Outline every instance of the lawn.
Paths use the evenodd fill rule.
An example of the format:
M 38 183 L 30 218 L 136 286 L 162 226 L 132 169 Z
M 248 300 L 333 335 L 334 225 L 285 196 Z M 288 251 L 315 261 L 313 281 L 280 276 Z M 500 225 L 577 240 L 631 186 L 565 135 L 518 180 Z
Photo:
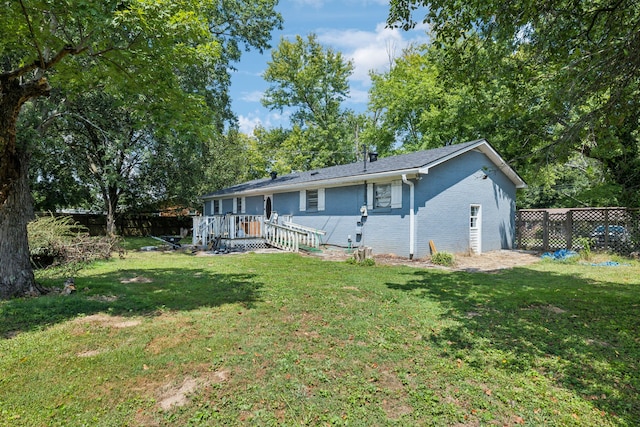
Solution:
M 638 316 L 640 303 L 640 263 L 606 267 L 548 261 L 491 274 L 379 265 L 366 267 L 290 254 L 249 254 L 203 257 L 180 253 L 129 252 L 126 258 L 100 262 L 76 275 L 76 294 L 0 302 L 0 426 L 304 425 L 375 425 L 640 426 L 640 341 Z M 41 280 L 47 286 L 60 285 L 62 279 Z

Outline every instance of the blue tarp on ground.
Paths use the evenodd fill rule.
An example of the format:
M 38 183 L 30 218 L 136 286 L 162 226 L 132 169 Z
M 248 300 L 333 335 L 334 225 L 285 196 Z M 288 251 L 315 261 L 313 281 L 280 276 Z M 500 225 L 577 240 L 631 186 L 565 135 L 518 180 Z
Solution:
M 541 257 L 544 258 L 549 258 L 555 260 L 565 260 L 569 258 L 574 256 L 578 256 L 578 253 L 572 250 L 565 249 L 561 249 L 551 253 L 553 252 L 547 252 L 543 253 Z
M 630 264 L 622 264 L 618 262 L 612 261 L 606 261 L 604 262 L 587 264 L 589 265 L 599 267 L 609 267 L 626 266 L 630 266 Z
M 541 255 L 541 258 L 545 259 L 560 260 L 565 260 L 574 256 L 578 256 L 578 253 L 572 250 L 565 249 L 561 249 L 554 252 L 546 252 Z M 617 262 L 613 261 L 604 261 L 606 262 L 594 263 L 583 263 L 581 264 L 600 267 L 610 267 L 625 266 L 630 264 L 621 264 Z

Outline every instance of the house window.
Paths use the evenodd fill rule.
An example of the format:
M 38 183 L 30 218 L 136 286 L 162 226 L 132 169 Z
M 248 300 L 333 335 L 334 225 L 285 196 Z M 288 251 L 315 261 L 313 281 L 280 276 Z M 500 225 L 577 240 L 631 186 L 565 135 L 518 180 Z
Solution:
M 402 208 L 402 180 L 395 180 L 391 182 L 381 183 L 371 183 L 367 185 L 367 209 L 380 209 L 384 212 L 389 208 L 393 209 Z
M 220 206 L 221 202 L 220 200 L 213 200 L 213 212 L 212 212 L 214 215 L 219 213 L 221 210 Z
M 387 208 L 391 207 L 391 183 L 384 184 L 374 184 L 374 208 Z
M 236 213 L 243 213 L 243 208 L 242 201 L 243 201 L 241 197 L 237 197 L 235 200 L 236 201 L 235 212 Z
M 480 205 L 471 205 L 470 208 L 470 228 L 475 229 L 477 229 L 479 225 L 478 222 L 479 217 L 480 213 Z
M 300 190 L 300 212 L 309 211 L 325 211 L 325 191 L 324 187 L 319 189 L 307 190 Z
M 318 190 L 307 190 L 306 193 L 306 209 L 309 210 L 318 210 Z

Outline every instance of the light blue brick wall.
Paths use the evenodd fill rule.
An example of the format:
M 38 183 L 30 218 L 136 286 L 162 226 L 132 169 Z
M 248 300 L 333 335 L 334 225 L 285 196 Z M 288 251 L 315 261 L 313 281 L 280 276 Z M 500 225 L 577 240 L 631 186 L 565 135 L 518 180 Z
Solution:
M 414 258 L 421 258 L 430 255 L 429 241 L 433 240 L 438 250 L 460 253 L 469 251 L 469 226 L 470 204 L 482 205 L 482 251 L 513 248 L 515 208 L 515 185 L 481 152 L 469 152 L 432 169 L 419 180 L 413 180 L 415 187 L 415 239 Z M 368 217 L 364 218 L 361 239 L 356 239 L 356 224 L 362 219 L 358 211 L 365 201 L 365 185 L 326 189 L 326 209 L 322 213 L 298 212 L 298 193 L 290 194 L 291 213 L 295 222 L 327 231 L 325 243 L 346 246 L 347 239 L 350 234 L 355 245 L 364 245 L 372 247 L 375 253 L 395 254 L 401 256 L 409 256 L 410 226 L 410 187 L 404 183 L 402 187 L 402 209 L 370 210 Z
M 322 239 L 324 243 L 341 246 L 348 246 L 348 236 L 352 237 L 354 244 L 356 240 L 356 226 L 360 218 L 360 208 L 364 202 L 365 191 L 363 184 L 354 186 L 325 188 L 325 211 L 300 211 L 300 191 L 275 194 L 273 198 L 274 210 L 283 215 L 293 215 L 295 223 L 306 226 L 326 231 L 326 235 Z
M 513 244 L 515 209 L 515 185 L 480 152 L 469 152 L 434 168 L 416 184 L 416 199 L 421 201 L 418 209 L 417 232 L 419 249 L 416 251 L 421 255 L 429 255 L 429 240 L 433 240 L 438 250 L 453 252 L 465 252 L 469 250 L 469 226 L 470 204 L 481 204 L 482 251 L 512 248 Z
M 387 209 L 383 211 L 369 211 L 368 217 L 362 217 L 360 211 L 361 207 L 366 204 L 366 187 L 364 183 L 356 185 L 330 188 L 325 188 L 325 211 L 299 211 L 299 192 L 286 193 L 274 195 L 274 205 L 279 213 L 294 215 L 294 223 L 326 231 L 326 235 L 322 239 L 323 243 L 340 246 L 348 246 L 348 240 L 351 236 L 353 246 L 367 245 L 373 248 L 375 253 L 395 253 L 402 256 L 408 256 L 408 216 L 403 213 L 408 211 L 408 187 L 404 189 L 403 204 L 403 209 Z M 358 222 L 362 222 L 362 226 L 358 226 Z M 359 229 L 362 234 L 356 234 Z
M 278 193 L 273 195 L 273 204 L 272 209 L 280 215 L 296 215 L 299 209 L 299 192 L 295 191 L 296 192 Z

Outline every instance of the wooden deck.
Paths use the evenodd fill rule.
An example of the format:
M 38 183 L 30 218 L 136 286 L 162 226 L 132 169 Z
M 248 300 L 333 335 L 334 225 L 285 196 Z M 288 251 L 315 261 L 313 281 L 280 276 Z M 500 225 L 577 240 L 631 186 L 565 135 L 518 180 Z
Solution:
M 269 221 L 260 215 L 244 215 L 228 214 L 226 215 L 203 216 L 193 217 L 193 242 L 194 246 L 212 247 L 216 242 L 222 244 L 226 247 L 244 247 L 244 249 L 257 249 L 265 247 L 275 247 L 285 251 L 298 252 L 301 248 L 319 248 L 322 237 L 327 233 L 322 230 L 317 230 L 294 223 L 291 216 L 272 217 Z

